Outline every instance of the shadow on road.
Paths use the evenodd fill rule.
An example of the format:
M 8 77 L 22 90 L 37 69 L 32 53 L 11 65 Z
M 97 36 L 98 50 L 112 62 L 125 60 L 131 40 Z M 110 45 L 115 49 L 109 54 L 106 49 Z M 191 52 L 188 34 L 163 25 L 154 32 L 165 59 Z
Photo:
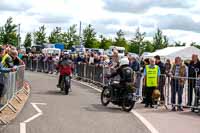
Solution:
M 126 113 L 122 111 L 121 108 L 117 107 L 108 107 L 110 106 L 106 107 L 100 104 L 93 104 L 89 107 L 83 107 L 83 109 L 87 110 L 85 111 L 98 112 L 103 112 L 118 113 Z
M 33 92 L 33 94 L 47 95 L 64 95 L 64 93 L 58 90 L 48 90 L 50 91 L 37 92 Z

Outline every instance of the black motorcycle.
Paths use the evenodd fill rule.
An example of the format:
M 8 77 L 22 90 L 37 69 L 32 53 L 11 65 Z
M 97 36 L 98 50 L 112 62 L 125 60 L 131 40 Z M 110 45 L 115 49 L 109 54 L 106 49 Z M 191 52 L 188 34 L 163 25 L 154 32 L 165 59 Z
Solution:
M 62 78 L 60 87 L 61 91 L 64 91 L 66 96 L 67 94 L 68 96 L 69 90 L 71 87 L 71 77 L 67 75 L 64 75 L 66 76 L 62 76 L 64 77 Z
M 137 102 L 137 97 L 133 90 L 132 86 L 127 84 L 128 85 L 123 86 L 123 88 L 117 88 L 111 87 L 115 84 L 117 85 L 118 83 L 113 83 L 116 81 L 113 81 L 109 80 L 108 85 L 103 87 L 103 90 L 101 94 L 101 101 L 102 105 L 106 106 L 111 102 L 115 105 L 117 105 L 121 107 L 122 107 L 123 110 L 127 112 L 130 112 L 133 108 L 135 105 L 136 100 Z

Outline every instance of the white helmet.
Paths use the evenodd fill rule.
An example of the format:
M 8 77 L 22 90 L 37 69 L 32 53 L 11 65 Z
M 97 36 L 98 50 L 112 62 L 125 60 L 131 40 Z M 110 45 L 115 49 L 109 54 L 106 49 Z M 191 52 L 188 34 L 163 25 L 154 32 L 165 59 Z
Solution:
M 120 61 L 120 67 L 123 65 L 129 65 L 129 61 L 127 57 L 123 57 Z

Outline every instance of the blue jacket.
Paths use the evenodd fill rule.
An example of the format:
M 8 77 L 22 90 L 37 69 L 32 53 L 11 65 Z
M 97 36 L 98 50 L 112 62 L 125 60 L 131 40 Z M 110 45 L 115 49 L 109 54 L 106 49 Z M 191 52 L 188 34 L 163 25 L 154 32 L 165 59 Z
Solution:
M 3 67 L 2 63 L 0 63 L 0 84 L 5 84 L 5 78 L 6 78 L 4 73 L 9 73 L 11 70 L 11 68 L 7 68 Z
M 136 61 L 131 63 L 130 62 L 130 66 L 133 70 L 133 71 L 137 72 L 140 71 L 140 65 L 138 61 Z
M 3 73 L 7 73 L 11 71 L 11 70 L 12 69 L 8 68 L 3 67 L 2 63 L 0 63 L 0 72 Z

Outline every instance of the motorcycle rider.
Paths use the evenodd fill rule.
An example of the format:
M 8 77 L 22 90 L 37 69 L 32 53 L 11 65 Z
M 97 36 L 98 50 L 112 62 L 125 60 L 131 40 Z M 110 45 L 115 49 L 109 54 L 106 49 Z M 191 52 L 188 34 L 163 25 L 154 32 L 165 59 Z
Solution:
M 127 85 L 129 83 L 133 83 L 133 79 L 134 73 L 132 69 L 129 65 L 129 61 L 127 57 L 122 58 L 119 62 L 119 68 L 115 71 L 117 72 L 114 72 L 110 75 L 106 77 L 111 78 L 112 78 L 118 75 L 120 76 L 120 80 L 119 84 L 111 84 L 111 86 L 113 89 L 117 89 L 117 94 L 120 95 L 122 89 L 124 89 Z
M 73 70 L 72 63 L 72 59 L 71 61 L 70 56 L 68 52 L 64 52 L 63 59 L 62 57 L 58 64 L 58 67 L 60 74 L 57 87 L 60 88 L 61 82 L 65 75 L 70 76 L 71 78 Z

